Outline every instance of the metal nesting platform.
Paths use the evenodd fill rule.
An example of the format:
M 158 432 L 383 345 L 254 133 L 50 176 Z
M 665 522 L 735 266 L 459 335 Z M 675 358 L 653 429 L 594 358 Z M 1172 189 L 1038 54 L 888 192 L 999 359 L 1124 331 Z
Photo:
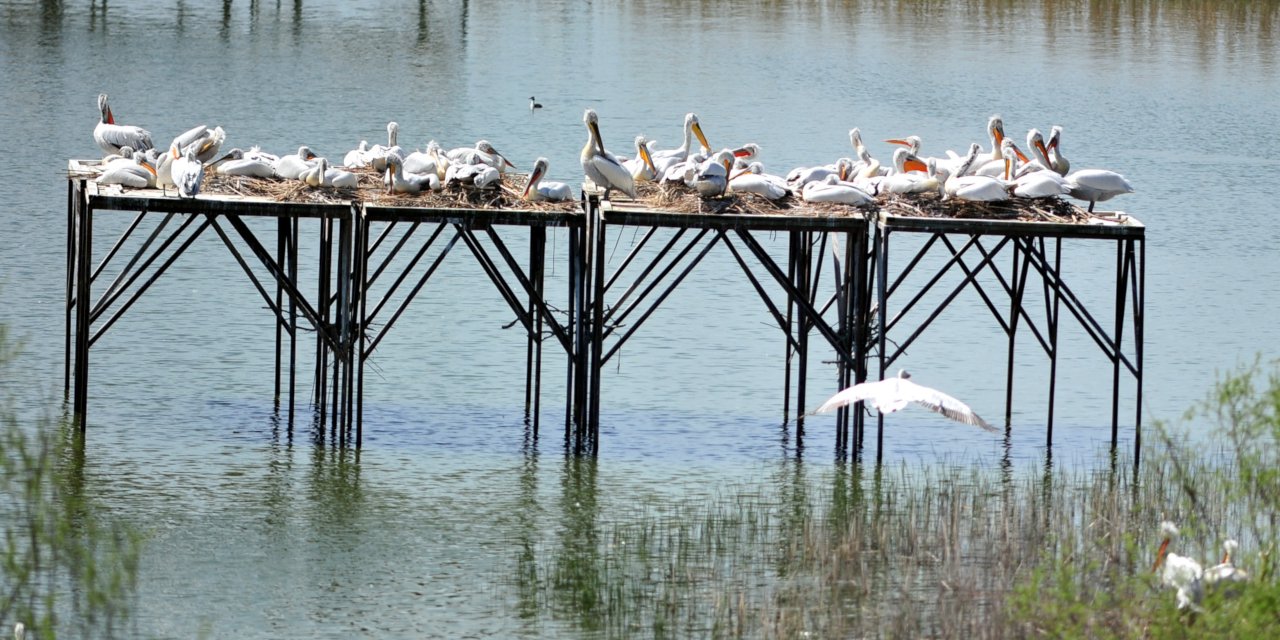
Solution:
M 362 442 L 364 373 L 367 361 L 453 249 L 464 245 L 526 332 L 526 406 L 535 436 L 538 430 L 544 340 L 560 346 L 566 357 L 565 444 L 574 453 L 598 452 L 602 370 L 707 254 L 719 246 L 728 251 L 762 300 L 785 339 L 784 417 L 797 423 L 797 441 L 803 434 L 811 336 L 834 355 L 838 388 L 866 380 L 873 354 L 882 375 L 962 288 L 975 288 L 1010 339 L 1009 399 L 1012 395 L 1013 344 L 1020 324 L 1025 323 L 1049 356 L 1051 372 L 1055 371 L 1059 307 L 1065 305 L 1115 364 L 1115 408 L 1122 368 L 1134 375 L 1140 406 L 1144 228 L 1127 215 L 1095 225 L 904 217 L 849 208 L 841 214 L 677 213 L 626 201 L 604 201 L 585 191 L 577 211 L 552 211 L 511 208 L 431 208 L 381 205 L 370 202 L 304 203 L 212 194 L 184 200 L 154 190 L 101 189 L 83 177 L 69 180 L 66 324 L 66 384 L 77 423 L 86 428 L 89 349 L 206 230 L 214 231 L 276 317 L 275 391 L 278 404 L 287 392 L 288 422 L 293 425 L 299 322 L 315 332 L 314 406 L 322 429 L 327 425 L 337 442 Z M 1117 309 L 1114 333 L 1099 324 L 1061 276 L 1062 239 L 1085 238 L 1117 242 Z M 890 336 L 908 311 L 919 310 L 924 290 L 890 316 L 889 309 L 906 277 L 940 246 L 951 256 L 926 290 L 947 270 L 960 269 L 966 278 L 904 342 L 892 345 Z M 561 228 L 568 234 L 566 304 L 558 308 L 545 288 L 547 228 Z M 137 215 L 99 259 L 95 254 L 94 214 L 133 211 Z M 863 447 L 863 411 L 843 410 L 837 416 L 836 453 L 842 457 Z M 889 238 L 902 233 L 925 238 L 924 245 L 890 281 Z M 1030 274 L 1039 274 L 1053 301 L 1040 325 L 1021 301 Z M 606 259 L 608 226 L 634 226 L 641 235 L 615 267 Z M 314 282 L 299 281 L 299 238 L 304 225 L 318 240 Z M 993 272 L 1010 301 L 1004 314 L 976 277 L 985 269 Z M 1132 303 L 1133 357 L 1122 351 L 1126 299 Z M 787 234 L 786 259 L 775 258 L 761 237 Z M 516 256 L 507 240 L 526 229 L 529 255 Z M 130 241 L 145 217 L 160 217 L 142 241 Z M 1006 251 L 1014 262 L 1006 277 L 994 259 Z M 275 219 L 274 234 L 246 220 Z M 882 420 L 877 435 L 877 458 L 882 448 Z M 1052 372 L 1051 376 L 1049 427 L 1052 436 Z M 72 176 L 84 167 L 72 160 Z

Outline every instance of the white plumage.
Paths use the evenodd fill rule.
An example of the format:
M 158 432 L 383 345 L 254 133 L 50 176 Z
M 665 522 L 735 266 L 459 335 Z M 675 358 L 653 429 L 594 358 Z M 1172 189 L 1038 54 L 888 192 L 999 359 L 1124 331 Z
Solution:
M 959 422 L 979 427 L 985 430 L 995 432 L 996 430 L 964 403 L 945 393 L 910 381 L 910 374 L 903 369 L 897 377 L 887 378 L 877 382 L 866 382 L 854 385 L 835 394 L 818 408 L 814 413 L 823 413 L 857 402 L 870 402 L 873 407 L 883 413 L 893 413 L 911 404 L 917 404 Z

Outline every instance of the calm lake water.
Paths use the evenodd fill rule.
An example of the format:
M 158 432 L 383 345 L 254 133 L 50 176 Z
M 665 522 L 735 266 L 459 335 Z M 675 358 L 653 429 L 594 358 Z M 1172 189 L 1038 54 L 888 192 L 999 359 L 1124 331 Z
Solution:
M 379 143 L 389 120 L 400 122 L 400 144 L 462 146 L 487 138 L 523 170 L 546 155 L 554 178 L 578 184 L 583 109 L 596 108 L 608 146 L 621 153 L 639 132 L 676 147 L 684 112 L 697 112 L 713 146 L 760 143 L 766 167 L 777 172 L 850 154 L 847 131 L 858 125 L 877 158 L 891 154 L 885 138 L 918 134 L 931 155 L 984 140 L 987 117 L 998 112 L 1018 142 L 1030 127 L 1064 126 L 1063 150 L 1074 166 L 1111 168 L 1126 174 L 1138 192 L 1110 202 L 1148 225 L 1145 416 L 1172 419 L 1205 393 L 1218 371 L 1278 350 L 1280 301 L 1273 188 L 1259 180 L 1280 167 L 1280 80 L 1275 3 L 1042 1 L 734 3 L 642 1 L 622 3 L 534 2 L 0 2 L 0 137 L 11 158 L 0 180 L 0 320 L 25 340 L 25 352 L 0 380 L 24 407 L 49 406 L 61 399 L 66 159 L 94 156 L 95 98 L 107 91 L 119 122 L 145 125 L 160 143 L 196 124 L 222 125 L 232 145 L 285 153 L 304 143 L 335 159 L 364 139 Z M 148 535 L 137 605 L 139 631 L 157 637 L 347 637 L 376 631 L 392 637 L 591 634 L 577 619 L 513 585 L 523 552 L 540 557 L 568 549 L 567 532 L 623 517 L 635 505 L 713 496 L 718 489 L 828 474 L 833 467 L 831 418 L 808 421 L 803 451 L 782 415 L 782 337 L 728 252 L 714 251 L 631 341 L 604 378 L 601 455 L 597 461 L 566 461 L 562 439 L 563 362 L 548 351 L 542 438 L 530 439 L 523 410 L 524 338 L 476 263 L 456 253 L 380 347 L 366 383 L 365 447 L 358 454 L 319 443 L 304 422 L 290 432 L 273 412 L 271 316 L 215 235 L 203 237 L 92 351 L 87 486 L 111 510 L 139 524 Z M 1023 334 L 1010 442 L 911 410 L 889 420 L 885 458 L 896 463 L 1034 464 L 1043 458 L 1047 366 Z M 946 388 L 990 417 L 1003 413 L 1006 342 L 978 297 L 969 292 L 902 359 L 921 382 Z M 1053 460 L 1088 464 L 1110 438 L 1110 365 L 1076 323 L 1065 322 Z M 1115 248 L 1068 243 L 1063 266 L 1075 290 L 1110 318 Z M 832 391 L 833 367 L 813 364 L 809 405 Z M 98 256 L 131 216 L 99 215 Z M 548 254 L 560 258 L 547 287 L 563 283 L 564 235 L 552 233 Z M 636 232 L 611 230 L 619 264 Z M 1132 440 L 1132 401 L 1124 406 L 1123 450 Z M 529 111 L 530 94 L 546 108 Z

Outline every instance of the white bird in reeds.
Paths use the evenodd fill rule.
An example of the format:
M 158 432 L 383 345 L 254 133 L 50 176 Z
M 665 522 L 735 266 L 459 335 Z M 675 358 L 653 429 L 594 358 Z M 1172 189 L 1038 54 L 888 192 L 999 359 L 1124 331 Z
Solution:
M 885 414 L 896 412 L 911 404 L 922 406 L 953 420 L 992 432 L 998 431 L 978 415 L 967 405 L 955 398 L 938 390 L 913 383 L 907 370 L 900 370 L 898 376 L 875 382 L 867 382 L 856 384 L 835 394 L 820 406 L 814 413 L 823 413 L 858 402 L 870 402 L 873 407 Z
M 367 140 L 361 140 L 357 148 L 347 152 L 344 157 L 343 166 L 349 168 L 362 168 L 368 166 L 369 161 L 367 156 L 369 148 Z
M 365 154 L 367 165 L 380 173 L 385 171 L 388 157 L 393 154 L 402 155 L 402 151 L 398 144 L 398 138 L 399 126 L 397 122 L 393 121 L 387 123 L 388 145 L 374 145 L 367 150 Z
M 1073 172 L 1065 177 L 1069 187 L 1069 195 L 1073 198 L 1089 202 L 1088 211 L 1092 213 L 1096 202 L 1108 200 L 1115 196 L 1134 192 L 1133 187 L 1124 176 L 1113 171 L 1100 169 L 1084 169 Z
M 874 202 L 874 197 L 853 183 L 841 181 L 836 175 L 828 175 L 825 179 L 806 183 L 801 190 L 801 198 L 807 202 L 815 202 L 834 203 L 852 205 L 866 205 Z
M 406 173 L 423 174 L 435 174 L 440 180 L 444 179 L 449 163 L 438 143 L 434 140 L 430 140 L 427 145 L 425 151 L 415 151 L 404 157 L 402 165 L 403 169 Z
M 548 160 L 544 157 L 539 157 L 535 162 L 527 184 L 521 195 L 522 200 L 533 202 L 560 202 L 572 200 L 574 196 L 572 188 L 567 184 L 560 182 L 541 182 L 548 168 Z
M 13 632 L 14 636 L 14 640 L 25 640 L 25 626 L 23 622 L 19 622 L 15 624 Z
M 421 174 L 404 171 L 403 166 L 404 161 L 397 155 L 392 154 L 387 160 L 387 176 L 386 181 L 389 193 L 400 194 L 413 194 L 425 191 L 440 191 L 443 183 L 435 172 Z
M 105 154 L 112 154 L 119 153 L 121 147 L 127 146 L 136 151 L 144 151 L 154 147 L 150 132 L 138 126 L 116 124 L 112 111 L 108 103 L 108 95 L 104 93 L 98 96 L 98 106 L 100 113 L 100 120 L 94 130 L 94 137 L 95 141 Z
M 728 188 L 730 171 L 733 165 L 734 155 L 732 150 L 725 149 L 718 152 L 708 159 L 700 166 L 694 182 L 694 187 L 700 197 L 706 199 L 719 198 L 725 195 Z
M 593 109 L 586 109 L 583 120 L 590 137 L 580 153 L 580 162 L 587 178 L 604 191 L 603 198 L 608 200 L 611 190 L 621 191 L 633 199 L 636 197 L 634 178 L 618 160 L 605 149 L 599 129 L 598 116 Z
M 1057 125 L 1053 125 L 1049 139 L 1046 147 L 1051 167 L 1060 175 L 1067 175 L 1071 163 L 1061 154 L 1060 145 L 1063 128 Z
M 745 168 L 731 178 L 728 187 L 730 192 L 739 193 L 753 193 L 771 201 L 777 201 L 785 198 L 793 192 L 783 177 L 765 173 L 761 162 L 756 161 L 751 163 Z
M 273 168 L 276 176 L 287 179 L 299 179 L 304 173 L 312 168 L 316 155 L 309 146 L 304 145 L 299 147 L 296 153 L 282 156 L 274 163 Z
M 878 177 L 876 194 L 898 194 L 941 193 L 942 183 L 937 177 L 937 158 L 929 158 L 925 164 L 926 170 L 924 174 L 916 172 L 907 172 L 895 173 L 888 176 Z M 910 153 L 908 149 L 896 149 L 895 154 L 895 166 L 905 164 L 906 156 Z
M 835 163 L 809 167 L 798 167 L 791 170 L 786 177 L 786 181 L 794 189 L 800 190 L 809 183 L 825 181 L 829 177 L 833 176 L 840 181 L 845 181 L 853 177 L 855 162 L 850 158 L 840 158 Z
M 1175 524 L 1169 521 L 1163 521 L 1160 526 L 1162 539 L 1152 571 L 1160 571 L 1160 580 L 1162 585 L 1176 590 L 1176 601 L 1178 610 L 1196 609 L 1203 596 L 1202 580 L 1203 572 L 1201 565 L 1192 558 L 1170 552 L 1169 548 L 1173 540 L 1177 539 L 1179 533 Z
M 650 153 L 647 147 L 647 138 L 641 134 L 635 137 L 636 156 L 623 161 L 623 165 L 632 176 L 635 183 L 656 182 L 659 176 Z
M 195 198 L 199 193 L 204 174 L 204 163 L 195 157 L 197 152 L 194 146 L 188 147 L 185 152 L 180 153 L 177 145 L 170 146 L 172 180 L 178 191 L 179 196 L 185 198 Z
M 1202 578 L 1205 586 L 1212 589 L 1222 585 L 1238 585 L 1248 582 L 1249 576 L 1247 572 L 1235 566 L 1231 557 L 1239 547 L 1238 542 L 1232 538 L 1223 542 L 1223 556 L 1221 562 L 1204 570 Z M 1232 596 L 1237 595 L 1238 589 L 1227 588 L 1223 595 Z
M 953 198 L 970 201 L 1003 201 L 1009 199 L 1009 194 L 1005 183 L 997 178 L 987 176 L 965 175 L 979 155 L 979 147 L 978 143 L 973 143 L 968 154 L 955 172 L 944 182 L 944 199 Z
M 125 158 L 120 158 L 104 165 L 101 173 L 95 181 L 100 184 L 108 185 L 115 184 L 133 188 L 147 188 L 156 186 L 156 170 L 142 153 Z

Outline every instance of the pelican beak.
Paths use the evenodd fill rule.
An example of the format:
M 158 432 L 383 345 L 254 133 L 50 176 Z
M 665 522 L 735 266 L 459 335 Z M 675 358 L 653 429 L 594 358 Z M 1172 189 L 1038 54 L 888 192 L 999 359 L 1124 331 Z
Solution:
M 908 147 L 912 144 L 904 139 L 889 139 L 885 140 L 886 143 L 895 144 L 903 146 L 908 146 Z
M 307 154 L 306 158 L 303 159 L 308 161 L 316 158 L 317 156 L 312 151 L 308 151 Z
M 709 151 L 711 148 L 702 131 L 699 123 L 695 122 L 692 126 L 693 131 L 703 148 Z
M 1026 163 L 1030 162 L 1029 158 L 1024 154 L 1015 146 L 1013 150 L 1021 162 Z
M 537 167 L 531 175 L 521 196 L 522 199 L 526 198 L 531 188 L 541 177 L 543 173 L 543 169 L 541 167 Z
M 725 168 L 726 172 L 726 178 L 730 174 L 734 163 L 732 156 L 723 160 L 722 162 Z
M 106 122 L 109 124 L 115 124 L 115 122 L 111 108 L 108 105 L 106 112 Z
M 1044 155 L 1048 156 L 1048 151 L 1046 146 L 1043 141 L 1037 140 L 1035 143 L 1037 147 Z
M 171 145 L 170 152 L 173 158 L 177 159 L 180 157 L 178 149 L 176 145 Z
M 649 171 L 656 174 L 656 169 L 652 160 L 650 153 L 645 145 L 641 145 L 639 151 L 641 157 L 645 165 L 648 167 Z
M 593 121 L 588 124 L 594 138 L 597 143 L 597 147 L 599 151 L 603 152 L 604 147 L 603 143 L 602 136 L 599 130 L 598 123 Z
M 1157 557 L 1153 565 L 1152 570 L 1153 574 L 1157 570 L 1163 562 L 1167 554 L 1167 549 L 1170 543 L 1170 538 L 1165 537 L 1158 550 Z
M 1055 137 L 1051 137 L 1046 147 L 1048 149 L 1054 149 L 1058 147 L 1060 142 L 1059 138 Z
M 498 156 L 507 167 L 512 168 L 516 168 L 514 164 L 513 164 L 503 156 L 499 152 Z
M 1011 164 L 1009 159 L 1005 157 L 1004 162 L 1004 180 L 1007 181 L 1010 179 L 1010 166 Z
M 144 159 L 139 160 L 139 164 L 148 170 L 154 177 L 158 174 L 155 169 L 149 162 Z
M 743 147 L 735 150 L 733 152 L 734 157 L 742 158 L 750 156 L 751 152 L 747 148 Z
M 994 128 L 996 140 L 996 145 L 1001 144 L 1005 136 L 1002 126 L 998 126 Z
M 841 181 L 846 181 L 848 174 L 849 166 L 845 164 L 841 164 L 839 167 L 838 176 Z
M 904 170 L 908 172 L 914 171 L 927 173 L 928 169 L 926 164 L 914 156 L 912 156 L 906 160 L 904 164 Z

